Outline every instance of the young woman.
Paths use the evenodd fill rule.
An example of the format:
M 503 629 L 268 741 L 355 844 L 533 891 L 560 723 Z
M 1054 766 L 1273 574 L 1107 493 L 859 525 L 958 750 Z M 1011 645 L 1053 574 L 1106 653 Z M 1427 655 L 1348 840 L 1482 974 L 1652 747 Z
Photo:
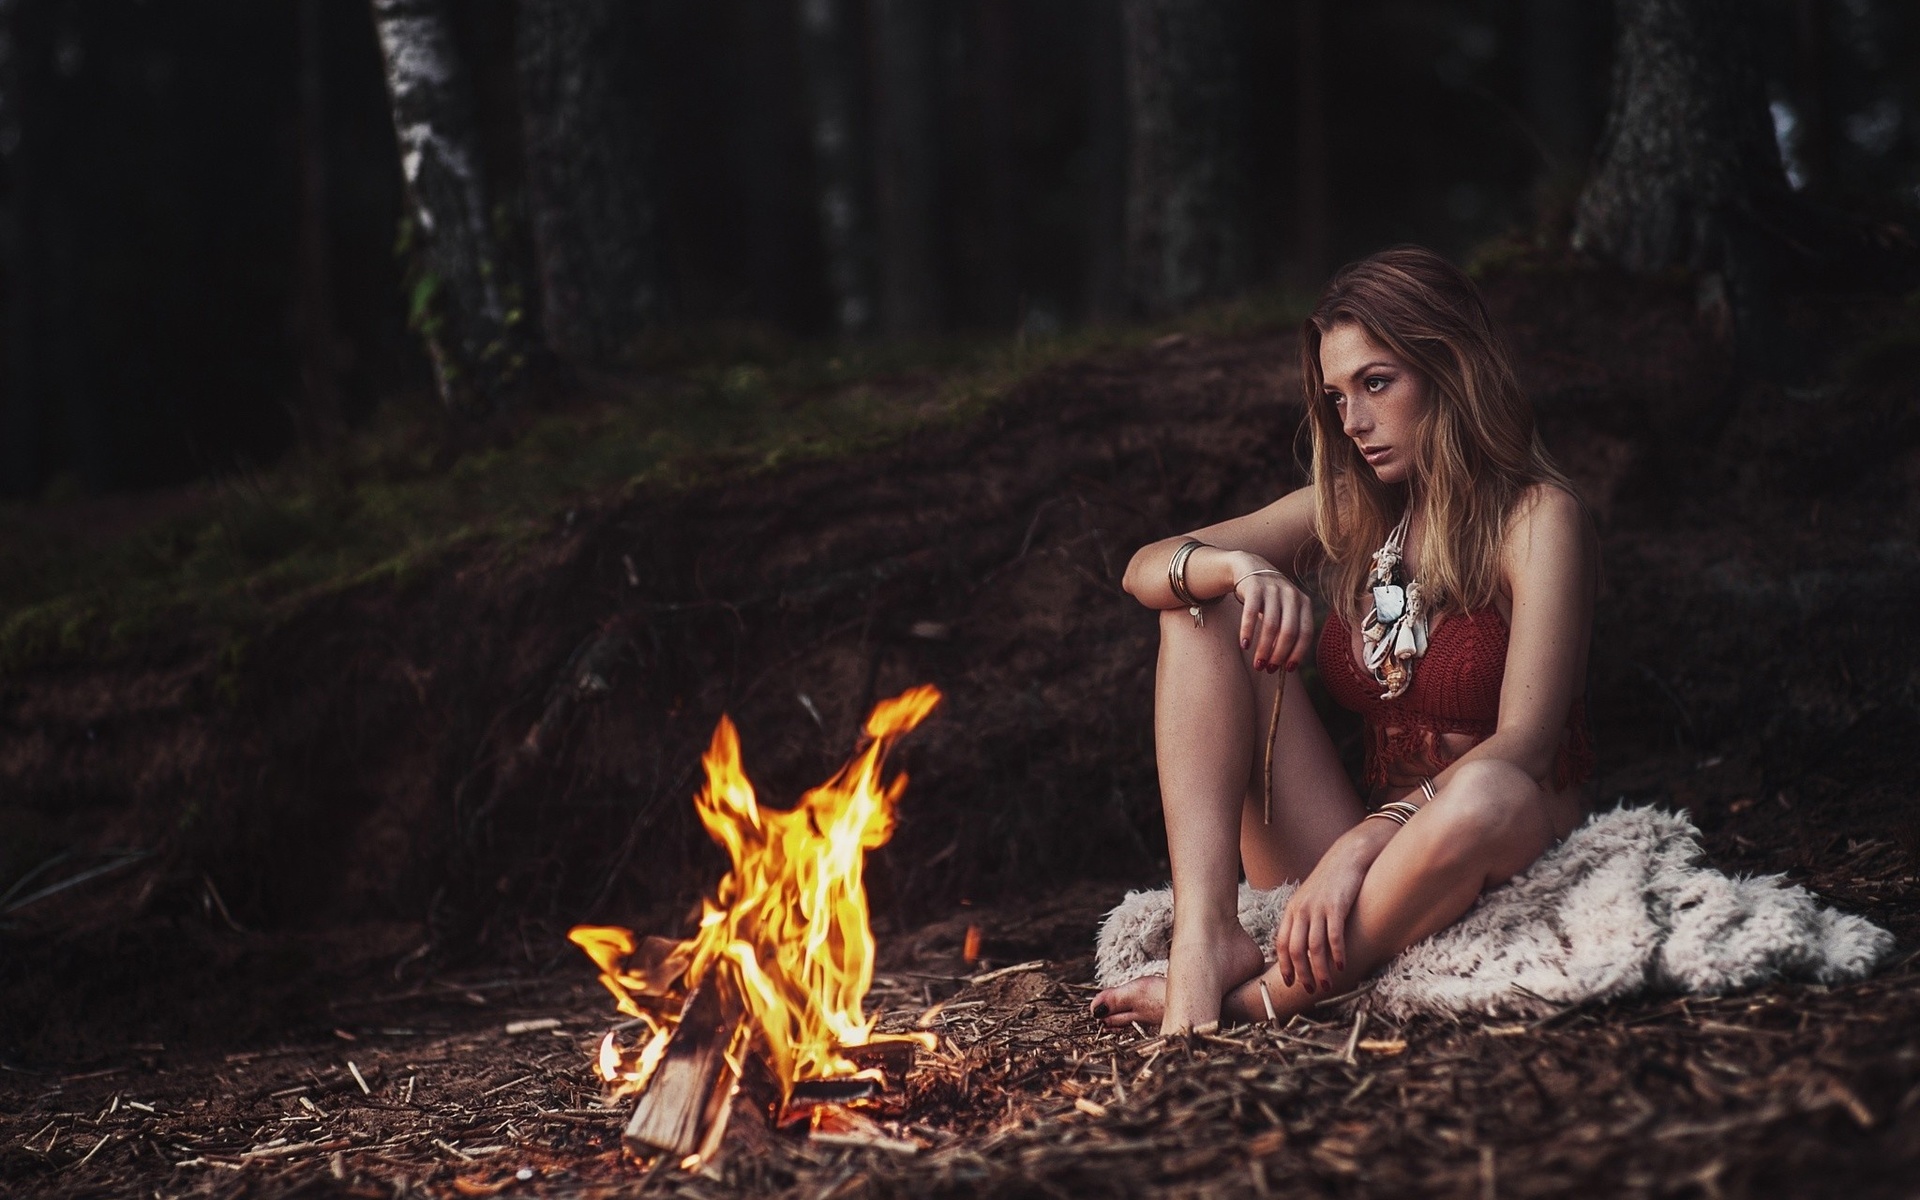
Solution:
M 1163 1032 L 1288 1016 L 1355 985 L 1399 950 L 1453 922 L 1485 888 L 1519 873 L 1582 819 L 1591 760 L 1582 704 L 1597 567 L 1596 541 L 1582 506 L 1538 441 L 1532 414 L 1475 286 L 1461 271 L 1430 251 L 1403 246 L 1342 269 L 1303 328 L 1302 361 L 1312 441 L 1312 483 L 1261 510 L 1141 548 L 1126 569 L 1125 590 L 1161 616 L 1155 711 L 1156 747 L 1175 896 L 1169 974 L 1138 979 L 1097 995 L 1093 1012 L 1110 1023 L 1157 1022 Z M 1362 715 L 1368 737 L 1363 791 L 1348 779 L 1294 669 L 1315 649 L 1312 604 L 1294 577 L 1316 564 L 1330 612 L 1317 647 L 1318 667 L 1332 697 Z M 1272 967 L 1235 917 L 1240 871 L 1258 889 L 1300 880 L 1279 928 Z

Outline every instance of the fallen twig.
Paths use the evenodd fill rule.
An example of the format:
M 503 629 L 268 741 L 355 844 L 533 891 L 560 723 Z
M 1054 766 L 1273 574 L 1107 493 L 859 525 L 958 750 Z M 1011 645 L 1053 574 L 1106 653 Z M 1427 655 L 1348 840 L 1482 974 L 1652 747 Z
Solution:
M 964 982 L 975 986 L 1007 976 L 1042 969 L 1047 966 L 1046 960 L 1034 960 L 1000 968 L 965 978 Z

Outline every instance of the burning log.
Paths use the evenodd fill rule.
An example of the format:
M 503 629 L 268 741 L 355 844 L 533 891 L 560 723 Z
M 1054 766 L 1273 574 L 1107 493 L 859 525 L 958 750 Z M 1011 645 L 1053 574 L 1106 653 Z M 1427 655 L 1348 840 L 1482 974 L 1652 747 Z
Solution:
M 666 1152 L 682 1160 L 718 1143 L 738 1076 L 729 1054 L 739 1036 L 744 1018 L 743 1008 L 718 978 L 710 978 L 692 991 L 650 1081 L 625 1128 L 622 1139 L 633 1152 L 645 1156 Z
M 568 936 L 593 958 L 619 1009 L 648 1031 L 637 1046 L 624 1050 L 610 1032 L 600 1049 L 600 1072 L 619 1094 L 643 1093 L 623 1136 L 627 1147 L 645 1157 L 670 1154 L 684 1164 L 709 1161 L 719 1148 L 733 1107 L 744 1105 L 786 1125 L 804 1113 L 811 1127 L 873 1094 L 887 1081 L 905 1079 L 918 1038 L 876 1037 L 863 1008 L 876 957 L 863 882 L 864 854 L 888 840 L 906 777 L 883 778 L 884 759 L 894 742 L 918 725 L 940 700 L 936 689 L 921 686 L 876 705 L 855 758 L 789 810 L 762 808 L 742 767 L 737 731 L 723 716 L 704 760 L 708 782 L 694 802 L 709 835 L 727 850 L 733 866 L 705 904 L 698 934 L 684 942 L 637 938 L 618 927 L 576 927 Z
M 842 1048 L 845 1056 L 865 1073 L 877 1070 L 883 1077 L 887 1087 L 897 1087 L 903 1082 L 915 1063 L 919 1049 L 928 1044 L 919 1038 L 883 1037 L 864 1044 Z

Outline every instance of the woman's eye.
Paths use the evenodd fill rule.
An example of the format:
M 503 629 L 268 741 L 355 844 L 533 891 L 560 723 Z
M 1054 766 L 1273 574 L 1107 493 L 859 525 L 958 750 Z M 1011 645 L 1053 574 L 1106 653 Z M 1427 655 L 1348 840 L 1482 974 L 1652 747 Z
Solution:
M 1368 378 L 1365 382 L 1366 389 L 1371 393 L 1377 393 L 1384 390 L 1390 381 L 1384 377 L 1375 376 Z
M 1341 394 L 1329 392 L 1325 394 L 1327 400 L 1337 409 L 1343 407 L 1345 403 L 1345 397 Z

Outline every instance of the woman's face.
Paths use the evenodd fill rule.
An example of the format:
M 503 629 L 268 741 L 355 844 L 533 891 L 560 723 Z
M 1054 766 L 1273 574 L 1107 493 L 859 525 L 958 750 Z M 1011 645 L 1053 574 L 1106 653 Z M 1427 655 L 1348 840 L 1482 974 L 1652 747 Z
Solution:
M 1411 473 L 1418 425 L 1429 404 L 1425 378 L 1371 338 L 1359 324 L 1346 322 L 1335 325 L 1321 337 L 1320 355 L 1325 396 L 1341 420 L 1343 432 L 1352 440 L 1382 483 L 1403 483 Z

